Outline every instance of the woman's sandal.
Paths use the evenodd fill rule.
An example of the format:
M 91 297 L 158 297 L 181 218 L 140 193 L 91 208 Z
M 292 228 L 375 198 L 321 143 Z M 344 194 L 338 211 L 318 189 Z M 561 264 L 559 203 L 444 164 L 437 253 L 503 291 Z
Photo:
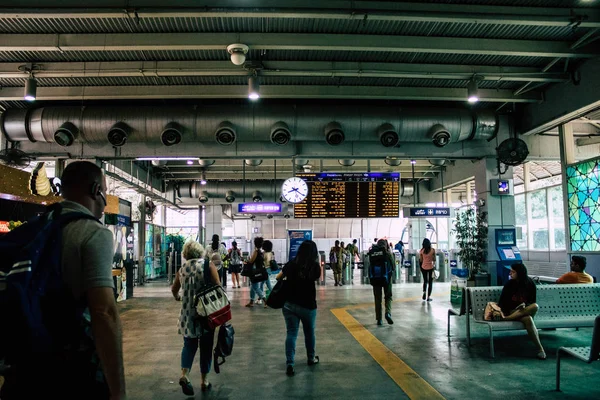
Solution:
M 544 351 L 540 351 L 539 353 L 538 351 L 537 358 L 541 360 L 545 360 L 547 357 L 546 353 Z
M 182 387 L 182 391 L 185 395 L 189 396 L 193 396 L 194 394 L 193 386 L 192 386 L 190 381 L 182 376 L 179 381 L 180 386 Z
M 210 382 L 207 384 L 201 384 L 201 391 L 204 392 L 209 391 L 211 389 L 212 385 Z

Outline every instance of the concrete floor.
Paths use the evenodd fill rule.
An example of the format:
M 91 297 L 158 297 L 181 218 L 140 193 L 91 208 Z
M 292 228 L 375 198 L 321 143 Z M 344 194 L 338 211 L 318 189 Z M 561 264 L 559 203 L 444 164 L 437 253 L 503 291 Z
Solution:
M 544 362 L 535 358 L 535 350 L 524 331 L 517 333 L 498 333 L 495 341 L 496 359 L 490 359 L 486 327 L 473 326 L 472 347 L 466 347 L 464 318 L 453 317 L 451 323 L 452 338 L 446 338 L 446 319 L 449 302 L 449 283 L 434 283 L 434 301 L 429 303 L 422 302 L 420 284 L 405 283 L 394 285 L 394 301 L 392 315 L 396 324 L 379 326 L 375 324 L 371 287 L 358 284 L 344 287 L 318 286 L 317 349 L 321 362 L 317 366 L 307 367 L 302 332 L 297 342 L 296 361 L 296 375 L 290 378 L 285 375 L 285 325 L 280 310 L 243 307 L 249 298 L 249 288 L 227 289 L 233 308 L 232 324 L 236 332 L 233 353 L 222 367 L 220 374 L 211 373 L 209 378 L 214 387 L 207 393 L 200 392 L 200 377 L 197 358 L 191 375 L 196 391 L 195 399 L 375 399 L 436 398 L 459 399 L 600 399 L 600 363 L 589 365 L 577 360 L 567 358 L 562 364 L 562 393 L 555 392 L 555 356 L 558 346 L 590 345 L 591 329 L 543 331 L 539 334 L 549 356 Z M 129 399 L 162 400 L 186 398 L 178 384 L 182 338 L 177 333 L 176 325 L 180 304 L 173 300 L 166 282 L 155 282 L 135 287 L 134 298 L 119 303 L 124 327 L 124 355 Z M 346 314 L 339 308 L 345 308 L 356 323 L 348 328 L 333 314 Z M 368 352 L 354 337 L 364 338 Z

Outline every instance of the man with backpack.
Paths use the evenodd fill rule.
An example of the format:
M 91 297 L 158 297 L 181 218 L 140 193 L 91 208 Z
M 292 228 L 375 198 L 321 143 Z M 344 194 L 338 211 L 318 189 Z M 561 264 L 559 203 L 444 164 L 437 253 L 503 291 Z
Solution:
M 394 265 L 394 261 L 393 256 L 389 250 L 389 245 L 385 239 L 379 239 L 375 245 L 368 251 L 369 263 L 368 276 L 373 289 L 375 301 L 375 309 L 377 324 L 382 326 L 382 289 L 385 297 L 385 318 L 389 325 L 394 323 L 391 317 L 392 293 L 392 276 Z
M 0 345 L 11 368 L 1 399 L 31 399 L 54 397 L 64 399 L 126 399 L 122 349 L 122 328 L 113 293 L 112 264 L 113 251 L 112 233 L 99 222 L 106 206 L 106 183 L 102 170 L 91 162 L 72 162 L 66 168 L 62 176 L 62 195 L 66 200 L 51 208 L 48 213 L 17 228 L 0 241 L 0 268 L 5 278 L 4 290 L 0 290 L 0 308 L 10 312 L 3 312 Z

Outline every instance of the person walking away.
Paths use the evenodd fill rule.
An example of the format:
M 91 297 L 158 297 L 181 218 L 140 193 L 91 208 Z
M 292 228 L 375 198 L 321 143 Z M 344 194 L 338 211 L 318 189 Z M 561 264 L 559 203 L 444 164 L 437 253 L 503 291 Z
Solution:
M 436 252 L 434 248 L 432 248 L 431 243 L 429 239 L 425 238 L 422 243 L 422 249 L 420 250 L 419 257 L 423 279 L 423 293 L 422 298 L 423 300 L 432 301 L 431 297 L 433 282 L 433 273 L 435 262 L 435 256 Z
M 182 252 L 185 262 L 176 275 L 171 291 L 176 301 L 181 301 L 182 305 L 180 311 L 178 333 L 182 335 L 184 343 L 181 354 L 181 375 L 179 382 L 184 394 L 188 396 L 194 396 L 194 391 L 189 376 L 197 350 L 200 349 L 201 390 L 204 392 L 210 389 L 212 385 L 208 380 L 208 374 L 211 368 L 212 350 L 214 339 L 214 330 L 200 323 L 194 302 L 194 296 L 202 291 L 208 281 L 216 284 L 220 284 L 219 274 L 214 262 L 208 262 L 204 256 L 204 248 L 198 242 L 190 240 L 184 244 Z M 220 259 L 219 253 L 213 253 L 213 257 Z M 181 290 L 184 295 L 179 295 Z
M 216 253 L 220 255 L 222 261 L 227 257 L 227 251 L 224 245 L 220 243 L 220 239 L 219 235 L 215 234 L 212 237 L 211 243 L 206 252 L 206 259 L 211 260 L 213 254 Z M 227 271 L 223 268 L 223 264 L 218 269 L 220 278 L 223 284 L 223 287 L 226 288 L 227 286 Z
M 263 243 L 263 247 L 264 265 L 267 271 L 270 271 L 271 261 L 274 261 L 273 244 L 270 240 L 265 240 Z M 273 288 L 272 283 L 269 276 L 263 283 L 263 287 L 262 288 L 266 298 L 266 293 L 264 287 L 265 283 L 270 293 Z M 268 308 L 265 300 L 264 304 L 264 308 Z
M 404 259 L 405 255 L 404 248 L 404 244 L 402 240 L 399 240 L 397 244 L 395 246 L 395 250 L 396 250 L 400 253 L 401 259 L 400 266 L 403 266 L 404 264 Z
M 536 302 L 536 286 L 532 279 L 528 277 L 527 267 L 521 263 L 511 265 L 509 281 L 504 286 L 498 304 L 506 316 L 501 320 L 506 321 L 519 321 L 523 323 L 527 331 L 530 338 L 538 349 L 537 358 L 544 360 L 547 356 L 540 341 L 538 332 L 533 319 L 539 308 Z
M 582 256 L 572 256 L 570 265 L 571 271 L 564 274 L 559 278 L 557 279 L 556 283 L 563 284 L 594 283 L 593 277 L 585 272 L 586 264 L 587 266 L 586 258 Z
M 333 286 L 341 286 L 342 259 L 340 258 L 341 252 L 340 241 L 336 240 L 333 247 L 330 250 L 329 258 L 330 262 L 330 266 L 333 271 L 334 275 L 335 285 Z
M 392 276 L 394 265 L 393 255 L 390 253 L 387 241 L 383 239 L 379 239 L 377 243 L 372 247 L 367 254 L 369 258 L 369 276 L 373 291 L 375 303 L 375 310 L 377 325 L 382 325 L 382 290 L 385 300 L 385 318 L 389 325 L 394 323 L 391 317 L 392 295 Z
M 237 288 L 241 288 L 240 281 L 240 276 L 242 265 L 242 259 L 241 250 L 237 246 L 237 242 L 233 240 L 232 246 L 228 251 L 228 255 L 227 257 L 229 261 L 230 267 L 230 271 L 232 278 L 232 283 L 234 289 L 237 281 Z
M 253 270 L 257 272 L 265 268 L 264 262 L 264 258 L 262 249 L 264 241 L 263 237 L 255 237 L 254 242 L 255 248 L 248 262 L 254 265 Z M 258 296 L 258 301 L 262 300 L 266 301 L 264 293 L 262 289 L 263 281 L 253 281 L 251 280 L 250 301 L 244 306 L 249 307 L 253 307 L 255 303 L 256 296 Z
M 49 398 L 126 399 L 126 391 L 122 347 L 122 326 L 113 291 L 112 264 L 114 251 L 112 233 L 100 223 L 106 204 L 106 182 L 102 169 L 92 162 L 76 161 L 68 164 L 62 175 L 62 195 L 64 199 L 52 213 L 79 213 L 88 217 L 74 220 L 63 227 L 60 245 L 60 262 L 63 282 L 66 292 L 61 294 L 60 304 L 48 304 L 48 298 L 42 300 L 42 305 L 51 310 L 42 310 L 43 315 L 50 311 L 54 319 L 47 324 L 50 334 L 59 334 L 65 345 L 58 348 L 48 349 L 54 356 L 31 359 L 29 349 L 21 349 L 17 359 L 8 361 L 12 366 L 12 373 L 7 374 L 1 396 L 3 400 Z M 52 322 L 56 323 L 58 318 L 61 324 L 55 330 Z M 43 271 L 43 265 L 37 265 L 36 270 Z M 2 326 L 3 331 L 10 327 Z
M 352 271 L 351 272 L 351 279 L 353 279 L 353 276 L 356 262 L 359 260 L 357 241 L 355 238 L 352 242 L 347 245 L 346 249 L 349 255 L 351 264 Z
M 300 322 L 302 322 L 307 356 L 307 364 L 311 366 L 319 363 L 319 358 L 316 354 L 316 339 L 315 332 L 317 308 L 315 282 L 320 276 L 321 272 L 318 257 L 318 251 L 315 242 L 311 240 L 307 240 L 301 243 L 295 259 L 287 263 L 278 275 L 276 280 L 287 279 L 287 299 L 282 310 L 286 325 L 287 332 L 285 344 L 286 364 L 286 374 L 292 377 L 295 373 L 295 354 L 296 340 L 298 335 Z

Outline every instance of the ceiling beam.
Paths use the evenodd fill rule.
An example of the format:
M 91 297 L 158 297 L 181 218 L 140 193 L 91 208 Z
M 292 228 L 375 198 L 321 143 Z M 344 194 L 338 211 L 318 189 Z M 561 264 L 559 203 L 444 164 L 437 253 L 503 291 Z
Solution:
M 296 76 L 319 77 L 366 77 L 457 80 L 469 80 L 475 74 L 483 80 L 496 81 L 559 82 L 567 82 L 570 78 L 569 74 L 542 72 L 535 68 L 431 64 L 370 63 L 354 62 L 281 61 L 264 61 L 258 68 L 261 76 Z M 137 62 L 49 62 L 35 63 L 35 77 L 40 78 L 110 77 L 155 77 L 192 76 L 249 76 L 249 71 L 226 61 L 141 61 Z M 29 63 L 0 63 L 0 78 L 26 78 L 29 74 L 21 68 Z
M 600 48 L 595 44 L 577 49 L 571 49 L 571 43 L 564 41 L 547 41 L 415 36 L 326 34 L 269 33 L 139 33 L 137 34 L 0 34 L 0 51 L 10 52 L 33 51 L 128 51 L 145 50 L 149 51 L 202 50 L 221 50 L 225 52 L 227 45 L 234 43 L 244 43 L 256 50 L 288 50 L 398 52 L 452 54 L 471 54 L 540 57 L 591 58 L 600 55 Z
M 174 86 L 111 86 L 37 87 L 37 100 L 105 100 L 128 99 L 186 99 L 209 98 L 247 98 L 247 88 L 239 85 Z M 466 89 L 456 88 L 389 87 L 373 86 L 315 86 L 311 85 L 301 86 L 265 85 L 260 88 L 261 98 L 312 99 L 316 98 L 327 99 L 373 99 L 406 100 L 451 101 L 465 102 L 467 96 Z M 479 89 L 479 97 L 481 101 L 490 102 L 505 102 L 526 103 L 543 101 L 541 94 L 533 91 L 515 96 L 511 90 Z M 6 87 L 0 89 L 0 101 L 18 101 L 23 100 L 23 87 Z
M 61 1 L 61 8 L 43 7 L 40 1 L 24 0 L 4 0 L 4 7 L 19 7 L 13 9 L 5 8 L 0 11 L 0 18 L 24 19 L 47 18 L 85 18 L 104 19 L 130 17 L 134 20 L 138 18 L 252 18 L 353 20 L 360 24 L 363 20 L 384 21 L 491 24 L 545 26 L 561 26 L 576 25 L 587 28 L 600 26 L 600 18 L 598 10 L 586 8 L 517 7 L 470 5 L 466 9 L 464 5 L 381 2 L 322 0 L 293 0 L 284 2 L 256 0 L 243 2 L 240 8 L 240 1 L 178 1 L 176 9 L 169 10 L 162 1 L 147 0 L 128 7 L 118 7 L 101 0 L 87 0 L 85 6 L 79 1 Z

